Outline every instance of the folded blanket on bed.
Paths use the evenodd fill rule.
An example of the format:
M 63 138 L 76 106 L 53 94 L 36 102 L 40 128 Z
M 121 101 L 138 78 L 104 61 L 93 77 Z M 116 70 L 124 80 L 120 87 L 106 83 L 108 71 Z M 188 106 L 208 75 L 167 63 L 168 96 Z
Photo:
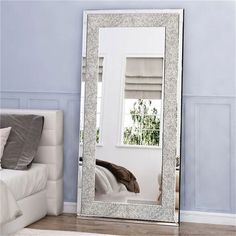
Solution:
M 121 166 L 116 165 L 112 163 L 96 159 L 96 165 L 101 166 L 107 169 L 116 177 L 117 181 L 125 185 L 128 191 L 136 193 L 140 193 L 140 189 L 137 180 L 136 182 L 136 177 L 128 170 L 125 168 Z
M 126 187 L 121 183 L 118 182 L 113 174 L 107 169 L 101 166 L 96 165 L 95 172 L 95 187 L 96 193 L 104 194 L 115 193 L 119 193 L 123 191 L 127 191 Z
M 22 215 L 22 213 L 16 201 L 11 192 L 8 188 L 6 184 L 1 180 L 0 181 L 0 225 L 4 224 L 13 220 Z

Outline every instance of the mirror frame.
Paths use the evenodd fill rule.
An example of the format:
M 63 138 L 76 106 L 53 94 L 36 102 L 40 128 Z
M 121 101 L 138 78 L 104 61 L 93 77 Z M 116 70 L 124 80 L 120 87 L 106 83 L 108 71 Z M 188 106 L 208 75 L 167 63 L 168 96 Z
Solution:
M 84 12 L 84 23 L 87 29 L 86 36 L 86 57 L 85 90 L 84 131 L 83 156 L 82 179 L 82 189 L 80 194 L 78 193 L 78 215 L 89 217 L 93 216 L 98 217 L 117 218 L 139 220 L 167 222 L 177 223 L 175 216 L 175 181 L 176 157 L 180 155 L 181 114 L 182 73 L 182 44 L 183 22 L 183 9 L 172 9 L 168 10 L 131 10 L 87 11 Z M 131 204 L 116 202 L 102 202 L 94 200 L 95 194 L 95 170 L 96 128 L 96 121 L 98 66 L 99 29 L 105 27 L 165 27 L 166 31 L 165 41 L 166 45 L 165 49 L 164 68 L 163 126 L 162 141 L 162 200 L 161 205 Z

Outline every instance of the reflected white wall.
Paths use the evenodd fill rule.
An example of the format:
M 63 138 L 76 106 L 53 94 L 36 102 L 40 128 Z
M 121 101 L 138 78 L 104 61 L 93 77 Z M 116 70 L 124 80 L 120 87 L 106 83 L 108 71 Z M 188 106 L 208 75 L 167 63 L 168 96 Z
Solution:
M 112 162 L 125 167 L 134 173 L 140 186 L 140 198 L 143 199 L 156 201 L 159 194 L 159 190 L 158 177 L 161 173 L 162 163 L 162 152 L 161 148 L 153 148 L 155 147 L 145 148 L 125 147 L 121 145 L 122 122 L 124 89 L 125 80 L 125 58 L 129 56 L 149 56 L 164 57 L 165 41 L 165 30 L 163 27 L 157 28 L 153 28 L 101 28 L 99 31 L 99 57 L 104 57 L 103 76 L 103 89 L 101 113 L 102 146 L 98 146 L 96 150 L 96 158 Z

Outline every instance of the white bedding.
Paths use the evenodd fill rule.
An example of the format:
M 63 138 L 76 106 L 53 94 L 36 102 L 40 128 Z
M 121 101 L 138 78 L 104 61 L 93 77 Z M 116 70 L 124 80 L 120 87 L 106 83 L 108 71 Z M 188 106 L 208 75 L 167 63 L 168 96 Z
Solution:
M 97 165 L 96 164 L 95 173 L 95 190 L 96 188 L 95 195 L 95 200 L 98 201 L 120 202 L 127 202 L 127 200 L 131 197 L 135 197 L 138 195 L 136 194 L 128 191 L 124 184 L 118 182 L 113 174 L 107 169 L 101 166 Z
M 0 180 L 0 194 L 1 192 L 0 199 L 0 228 L 1 226 L 1 225 L 13 220 L 22 215 L 22 213 L 13 195 L 7 186 L 4 182 Z
M 126 186 L 121 183 L 118 182 L 113 174 L 107 169 L 101 166 L 97 165 L 96 164 L 95 173 L 95 185 L 96 191 L 97 193 L 106 194 L 116 192 L 127 191 Z
M 47 165 L 45 164 L 33 163 L 30 169 L 22 171 L 23 170 L 14 170 L 4 169 L 0 171 L 0 180 L 2 180 L 6 184 L 16 200 L 19 200 L 38 192 L 46 188 L 47 182 L 47 175 L 48 177 L 47 169 Z

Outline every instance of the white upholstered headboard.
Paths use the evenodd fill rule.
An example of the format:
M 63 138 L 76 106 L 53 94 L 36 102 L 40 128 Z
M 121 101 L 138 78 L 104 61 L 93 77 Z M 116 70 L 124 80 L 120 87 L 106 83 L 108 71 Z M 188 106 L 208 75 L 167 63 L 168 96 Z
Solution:
M 62 213 L 63 207 L 63 112 L 59 110 L 50 110 L 12 109 L 1 109 L 1 113 L 22 114 L 32 114 L 44 116 L 44 125 L 41 139 L 37 155 L 34 162 L 47 164 L 48 168 L 47 195 L 48 213 L 50 215 L 57 215 Z

